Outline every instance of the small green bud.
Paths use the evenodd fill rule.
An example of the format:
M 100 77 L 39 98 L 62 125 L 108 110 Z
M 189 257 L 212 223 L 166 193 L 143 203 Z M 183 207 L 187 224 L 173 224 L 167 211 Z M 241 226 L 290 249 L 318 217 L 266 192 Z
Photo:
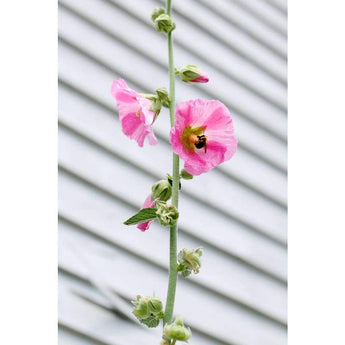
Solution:
M 162 201 L 166 201 L 169 200 L 172 194 L 172 187 L 170 183 L 166 180 L 160 180 L 152 186 L 152 198 L 155 199 L 153 200 L 158 199 Z
M 159 99 L 163 102 L 169 100 L 169 96 L 168 92 L 166 88 L 163 87 L 161 88 L 156 89 L 156 93 L 157 93 Z
M 179 73 L 181 77 L 181 78 L 184 82 L 188 82 L 191 80 L 193 80 L 198 78 L 201 76 L 201 72 L 198 66 L 189 64 L 191 65 L 187 65 L 180 69 Z
M 182 169 L 180 174 L 181 178 L 186 179 L 184 180 L 188 180 L 193 179 L 193 175 L 189 174 L 185 169 Z
M 163 307 L 162 303 L 159 298 L 155 297 L 143 297 L 138 295 L 135 301 L 131 301 L 134 306 L 133 313 L 140 322 L 146 325 L 150 328 L 157 327 L 160 319 L 164 317 Z
M 194 274 L 198 274 L 201 266 L 201 259 L 200 259 L 203 253 L 202 248 L 198 248 L 190 250 L 189 250 L 185 248 L 179 252 L 178 257 L 178 271 L 180 271 L 183 276 L 186 277 L 190 275 L 193 270 Z
M 169 15 L 165 14 L 161 14 L 154 20 L 155 26 L 158 32 L 169 33 L 174 30 L 176 26 Z
M 156 18 L 162 14 L 165 14 L 166 12 L 164 8 L 158 7 L 154 9 L 151 15 L 151 18 L 153 22 L 157 19 Z
M 167 204 L 164 204 L 160 205 L 156 213 L 157 216 L 160 223 L 164 226 L 171 226 L 176 224 L 179 215 L 178 211 L 175 206 Z
M 173 323 L 165 325 L 163 331 L 164 337 L 168 339 L 176 340 L 188 342 L 192 334 L 190 328 L 185 327 L 183 322 L 183 318 L 181 317 L 177 317 Z

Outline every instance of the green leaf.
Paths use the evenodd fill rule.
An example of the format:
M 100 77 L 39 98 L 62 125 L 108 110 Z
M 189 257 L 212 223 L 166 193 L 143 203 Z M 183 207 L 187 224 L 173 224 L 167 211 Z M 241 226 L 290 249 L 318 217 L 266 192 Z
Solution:
M 157 209 L 155 208 L 145 208 L 143 209 L 142 209 L 136 214 L 124 222 L 125 225 L 133 225 L 138 224 L 149 221 L 156 218 L 157 217 L 156 214 Z

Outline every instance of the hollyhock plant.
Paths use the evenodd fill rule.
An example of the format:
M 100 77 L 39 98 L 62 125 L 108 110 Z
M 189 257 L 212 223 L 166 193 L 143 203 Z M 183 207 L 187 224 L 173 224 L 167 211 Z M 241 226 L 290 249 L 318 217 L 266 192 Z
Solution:
M 237 141 L 234 132 L 231 115 L 227 108 L 220 101 L 214 100 L 209 100 L 197 99 L 184 102 L 177 105 L 175 116 L 176 119 L 175 124 L 170 133 L 170 140 L 173 150 L 179 157 L 185 161 L 184 169 L 192 175 L 198 175 L 207 172 L 216 166 L 231 158 L 235 153 L 237 149 Z
M 146 136 L 148 136 L 149 145 L 155 145 L 157 141 L 152 129 L 152 124 L 154 120 L 156 113 L 155 111 L 151 110 L 152 100 L 147 99 L 128 87 L 126 83 L 122 78 L 117 80 L 114 80 L 111 89 L 111 93 L 116 100 L 117 105 L 119 109 L 119 116 L 123 133 L 131 139 L 136 140 L 139 146 L 143 147 Z
M 139 321 L 150 328 L 158 326 L 163 318 L 163 328 L 161 345 L 176 345 L 177 340 L 187 342 L 191 336 L 190 328 L 184 326 L 183 318 L 179 317 L 174 320 L 174 309 L 177 281 L 179 277 L 186 278 L 192 274 L 198 274 L 201 267 L 201 257 L 203 253 L 202 248 L 190 249 L 185 248 L 177 254 L 178 242 L 179 194 L 185 182 L 193 179 L 193 175 L 199 175 L 208 171 L 232 157 L 237 149 L 237 140 L 235 136 L 230 112 L 221 101 L 197 99 L 184 102 L 178 104 L 175 111 L 176 102 L 175 95 L 175 79 L 178 74 L 182 81 L 189 84 L 202 83 L 208 83 L 209 77 L 197 65 L 188 64 L 179 69 L 175 68 L 173 60 L 173 33 L 176 25 L 171 17 L 172 7 L 172 0 L 167 0 L 165 8 L 154 8 L 151 18 L 157 31 L 167 36 L 169 65 L 169 91 L 164 87 L 155 88 L 156 94 L 139 94 L 129 88 L 123 79 L 113 81 L 111 92 L 117 103 L 123 131 L 126 135 L 138 142 L 139 146 L 143 146 L 146 135 L 151 146 L 157 142 L 152 130 L 152 125 L 163 107 L 168 108 L 171 128 L 170 133 L 170 140 L 172 151 L 172 176 L 168 172 L 166 179 L 160 180 L 152 185 L 151 192 L 144 202 L 140 210 L 124 222 L 125 225 L 135 225 L 145 233 L 156 218 L 161 226 L 169 227 L 169 275 L 166 302 L 163 313 L 163 304 L 156 296 L 143 298 L 139 296 L 132 302 L 134 306 L 133 313 Z M 180 158 L 184 160 L 184 169 L 180 170 Z

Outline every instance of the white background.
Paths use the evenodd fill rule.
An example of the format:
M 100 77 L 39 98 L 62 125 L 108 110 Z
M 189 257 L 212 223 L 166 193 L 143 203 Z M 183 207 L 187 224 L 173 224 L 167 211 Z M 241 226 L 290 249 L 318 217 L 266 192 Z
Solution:
M 0 186 L 1 207 L 0 218 L 0 261 L 2 278 L 0 300 L 2 318 L 0 339 L 1 343 L 10 344 L 32 343 L 39 344 L 56 344 L 57 340 L 57 210 L 57 81 L 57 4 L 48 1 L 22 2 L 0 4 L 1 48 L 0 81 L 1 85 L 0 142 L 1 171 Z M 343 37 L 345 31 L 343 1 L 303 3 L 290 1 L 289 9 L 289 344 L 344 344 L 343 319 L 345 284 L 342 280 L 345 260 L 344 181 L 345 172 L 344 163 L 344 79 L 345 75 Z

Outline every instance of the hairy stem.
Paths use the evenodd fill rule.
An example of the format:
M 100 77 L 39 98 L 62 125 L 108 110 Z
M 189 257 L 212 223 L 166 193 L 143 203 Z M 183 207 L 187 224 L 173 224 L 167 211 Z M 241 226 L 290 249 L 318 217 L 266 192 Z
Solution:
M 164 320 L 164 324 L 171 323 L 173 314 L 177 279 L 177 237 L 178 227 L 177 224 L 170 227 L 170 257 L 169 280 Z M 170 119 L 171 127 L 173 127 L 175 122 L 175 73 L 173 57 L 173 42 L 172 31 L 168 35 L 169 68 L 169 77 L 170 91 L 169 93 L 171 102 L 170 107 Z M 172 204 L 178 209 L 179 185 L 179 156 L 173 153 L 173 172 L 172 195 Z M 167 0 L 167 14 L 171 15 L 172 0 Z

